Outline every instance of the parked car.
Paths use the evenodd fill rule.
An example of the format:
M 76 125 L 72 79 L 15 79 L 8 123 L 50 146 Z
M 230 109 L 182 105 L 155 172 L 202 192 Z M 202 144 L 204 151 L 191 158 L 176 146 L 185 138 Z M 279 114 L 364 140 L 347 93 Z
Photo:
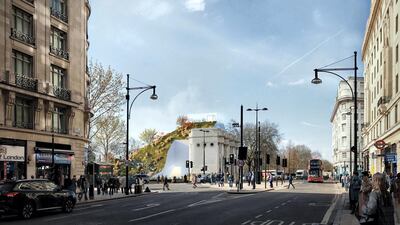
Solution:
M 63 190 L 58 186 L 52 182 L 44 179 L 35 179 L 33 180 L 28 180 L 6 181 L 0 182 L 0 215 L 18 214 L 25 219 L 29 219 L 37 211 L 60 209 L 67 213 L 71 213 L 76 203 L 76 196 L 74 192 L 69 190 Z
M 136 184 L 136 178 L 142 178 L 144 184 L 148 184 L 150 181 L 150 177 L 148 175 L 144 174 L 135 174 L 137 175 L 133 175 L 132 178 L 134 184 Z

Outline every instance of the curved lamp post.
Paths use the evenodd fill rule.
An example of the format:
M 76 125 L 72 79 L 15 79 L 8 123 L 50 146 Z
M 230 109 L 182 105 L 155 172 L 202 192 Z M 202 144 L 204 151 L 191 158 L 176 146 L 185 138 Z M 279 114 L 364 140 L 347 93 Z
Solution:
M 127 93 L 126 97 L 127 103 L 127 120 L 126 141 L 126 169 L 126 185 L 125 194 L 129 196 L 129 175 L 128 177 L 129 171 L 129 123 L 130 115 L 133 104 L 138 97 L 144 92 L 149 90 L 153 90 L 153 92 L 151 96 L 150 95 L 150 99 L 155 100 L 159 99 L 155 92 L 156 86 L 152 86 L 148 85 L 149 86 L 136 87 L 132 87 L 132 89 L 129 85 L 129 74 L 127 74 L 127 88 L 126 86 Z M 141 90 L 135 97 L 131 103 L 129 106 L 130 99 L 130 96 L 129 91 L 132 90 Z
M 249 108 L 245 111 L 252 111 L 256 112 L 256 133 L 255 131 L 256 138 L 255 147 L 256 145 L 255 151 L 256 155 L 255 156 L 254 175 L 253 189 L 255 189 L 255 184 L 257 181 L 257 184 L 261 184 L 260 176 L 259 171 L 260 173 L 259 163 L 260 153 L 258 144 L 259 144 L 258 140 L 257 140 L 259 135 L 258 134 L 258 111 L 265 111 L 269 109 L 267 108 L 258 108 L 258 104 L 257 103 L 256 108 Z
M 206 147 L 205 138 L 205 134 L 209 132 L 209 130 L 200 129 L 199 131 L 203 132 L 203 175 L 205 175 L 206 168 L 205 161 L 205 145 Z
M 321 84 L 322 80 L 317 75 L 321 72 L 326 73 L 337 76 L 338 77 L 344 81 L 345 81 L 348 86 L 349 86 L 352 93 L 352 97 L 354 102 L 354 146 L 349 150 L 354 152 L 354 172 L 358 170 L 358 163 L 357 138 L 357 85 L 357 69 L 358 71 L 357 62 L 357 53 L 355 50 L 354 55 L 354 67 L 350 68 L 326 68 L 314 69 L 315 75 L 314 79 L 312 79 L 311 83 L 316 84 Z M 331 71 L 354 71 L 354 92 L 353 89 L 346 79 L 336 73 Z

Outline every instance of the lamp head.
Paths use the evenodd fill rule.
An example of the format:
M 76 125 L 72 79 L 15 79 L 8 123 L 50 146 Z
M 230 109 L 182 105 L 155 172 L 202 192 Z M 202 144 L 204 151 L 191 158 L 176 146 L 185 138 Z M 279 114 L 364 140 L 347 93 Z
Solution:
M 319 84 L 322 83 L 322 80 L 318 78 L 318 73 L 317 69 L 314 69 L 315 73 L 315 77 L 316 78 L 312 79 L 311 83 L 315 84 Z
M 262 108 L 263 111 L 264 109 L 264 111 L 269 109 L 267 108 Z
M 153 93 L 150 97 L 150 99 L 155 100 L 159 99 L 158 98 L 157 94 L 155 92 L 155 88 L 156 88 L 154 85 L 153 89 Z
M 254 111 L 250 108 L 249 108 L 247 109 L 245 110 L 247 111 Z

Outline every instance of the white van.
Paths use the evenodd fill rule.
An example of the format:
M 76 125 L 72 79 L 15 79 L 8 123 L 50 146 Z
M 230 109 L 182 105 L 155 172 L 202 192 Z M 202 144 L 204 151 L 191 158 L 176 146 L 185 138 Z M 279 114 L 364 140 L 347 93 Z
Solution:
M 296 179 L 303 180 L 303 179 L 307 179 L 308 175 L 307 170 L 296 170 Z

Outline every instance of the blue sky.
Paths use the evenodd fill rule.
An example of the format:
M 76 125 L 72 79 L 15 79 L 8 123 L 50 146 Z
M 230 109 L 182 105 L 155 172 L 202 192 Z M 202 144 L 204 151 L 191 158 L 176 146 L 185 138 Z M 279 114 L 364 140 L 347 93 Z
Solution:
M 330 118 L 339 81 L 336 77 L 324 76 L 322 85 L 314 85 L 309 82 L 313 77 L 313 69 L 352 55 L 355 50 L 361 55 L 361 48 L 366 24 L 370 9 L 370 1 L 364 0 L 177 0 L 96 0 L 91 2 L 92 12 L 89 23 L 90 57 L 113 68 L 124 75 L 128 73 L 137 80 L 157 85 L 158 101 L 151 101 L 148 97 L 152 92 L 145 93 L 136 100 L 132 113 L 130 134 L 135 137 L 146 128 L 154 128 L 159 131 L 168 132 L 176 128 L 176 116 L 188 114 L 216 112 L 220 121 L 227 122 L 232 118 L 238 120 L 241 103 L 246 108 L 255 106 L 257 102 L 262 107 L 268 107 L 269 111 L 260 113 L 260 119 L 277 123 L 285 141 L 290 140 L 297 144 L 305 144 L 321 152 L 324 158 L 331 159 L 331 131 Z M 254 113 L 245 113 L 245 122 L 254 122 Z M 336 66 L 352 66 L 352 60 L 341 63 Z M 134 81 L 132 86 L 141 84 Z

